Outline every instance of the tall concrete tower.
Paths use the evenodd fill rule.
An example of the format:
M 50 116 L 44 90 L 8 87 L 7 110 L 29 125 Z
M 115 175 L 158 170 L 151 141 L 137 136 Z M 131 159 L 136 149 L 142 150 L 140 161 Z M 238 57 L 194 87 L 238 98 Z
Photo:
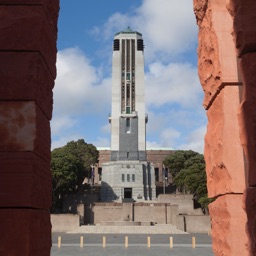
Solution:
M 147 117 L 145 113 L 144 74 L 144 47 L 142 34 L 131 30 L 128 26 L 127 30 L 119 32 L 114 36 L 113 51 L 112 78 L 112 112 L 109 121 L 111 124 L 111 161 L 102 165 L 101 198 L 102 201 L 111 201 L 115 200 L 119 201 L 130 200 L 137 201 L 154 200 L 156 195 L 155 189 L 154 168 L 152 164 L 146 162 L 146 129 Z
M 147 119 L 145 113 L 144 79 L 144 48 L 142 36 L 139 32 L 133 31 L 128 27 L 127 31 L 122 31 L 116 34 L 114 38 L 113 51 L 112 76 L 112 116 L 110 117 L 111 127 L 111 161 L 122 160 L 146 160 L 146 125 Z

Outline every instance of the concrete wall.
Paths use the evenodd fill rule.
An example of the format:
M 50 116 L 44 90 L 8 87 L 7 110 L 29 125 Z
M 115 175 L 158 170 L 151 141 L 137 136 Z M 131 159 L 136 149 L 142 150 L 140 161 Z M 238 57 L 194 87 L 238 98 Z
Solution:
M 134 220 L 136 221 L 147 222 L 151 222 L 159 224 L 176 224 L 176 222 L 177 206 L 173 206 L 169 204 L 154 203 L 150 204 L 146 203 L 139 203 L 134 205 Z
M 107 221 L 127 221 L 132 220 L 132 203 L 95 203 L 92 208 L 93 220 L 95 224 L 102 223 L 100 222 Z
M 97 194 L 85 195 L 79 195 L 73 194 L 75 195 L 65 195 L 63 199 L 63 212 L 67 213 L 71 213 L 75 214 L 78 213 L 78 205 L 83 204 L 88 205 L 94 202 L 95 202 L 99 201 L 99 197 Z M 81 212 L 81 207 L 80 210 Z
M 52 230 L 54 232 L 65 232 L 70 231 L 76 229 L 80 226 L 79 223 L 79 215 L 75 214 L 51 214 L 51 218 Z
M 189 233 L 205 233 L 209 232 L 211 228 L 211 224 L 210 217 L 209 215 L 204 215 L 200 216 L 194 215 L 178 215 L 177 218 L 177 228 L 181 230 L 185 231 Z
M 86 220 L 90 219 L 91 223 L 98 224 L 102 222 L 113 221 L 124 221 L 147 222 L 151 222 L 161 224 L 176 224 L 177 206 L 168 204 L 151 203 L 135 203 L 137 204 L 129 203 L 95 203 L 92 208 L 85 208 L 85 214 L 89 216 L 89 218 L 85 218 Z
M 172 194 L 162 194 L 158 196 L 158 202 L 161 203 L 167 203 L 178 206 L 178 214 L 198 215 L 202 215 L 203 213 L 201 209 L 202 208 L 194 209 L 194 206 L 193 195 Z

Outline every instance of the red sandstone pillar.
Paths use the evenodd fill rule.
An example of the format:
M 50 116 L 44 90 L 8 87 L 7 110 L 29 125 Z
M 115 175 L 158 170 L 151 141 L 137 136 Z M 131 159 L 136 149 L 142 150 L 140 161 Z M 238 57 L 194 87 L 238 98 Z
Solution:
M 235 47 L 232 36 L 233 26 L 233 21 L 226 7 L 226 1 L 222 0 L 203 0 L 205 1 L 194 0 L 194 8 L 199 28 L 198 66 L 200 81 L 205 93 L 204 106 L 207 111 L 208 122 L 207 131 L 205 138 L 205 153 L 208 193 L 210 197 L 215 197 L 216 199 L 209 207 L 211 217 L 212 227 L 213 250 L 215 255 L 230 256 L 242 256 L 252 255 L 249 247 L 250 239 L 247 234 L 247 216 L 244 210 L 244 192 L 248 184 L 248 180 L 245 174 L 246 170 L 245 164 L 247 160 L 240 138 L 241 134 L 241 123 L 238 115 L 243 93 L 242 80 L 239 73 Z
M 0 240 L 0 254 L 9 256 L 16 255 L 26 255 L 41 256 L 50 255 L 51 241 L 51 227 L 49 210 L 51 206 L 50 137 L 50 121 L 52 113 L 52 91 L 56 74 L 55 64 L 56 60 L 57 21 L 59 6 L 59 0 L 0 0 L 0 121 L 0 227 L 1 231 Z
M 241 103 L 238 111 L 238 115 L 240 128 L 240 137 L 244 152 L 245 160 L 245 166 L 246 188 L 244 194 L 244 206 L 247 216 L 247 222 L 246 229 L 249 240 L 248 247 L 251 255 L 256 255 L 256 17 L 255 13 L 256 7 L 256 1 L 252 0 L 229 0 L 227 6 L 234 20 L 234 40 L 237 50 L 237 54 L 240 59 L 240 64 L 243 82 L 243 91 Z

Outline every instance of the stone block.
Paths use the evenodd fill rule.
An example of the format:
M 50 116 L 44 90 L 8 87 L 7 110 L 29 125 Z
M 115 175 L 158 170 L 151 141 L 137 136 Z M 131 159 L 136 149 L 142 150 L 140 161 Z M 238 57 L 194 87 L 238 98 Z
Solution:
M 238 65 L 236 53 L 236 49 L 234 43 L 232 34 L 233 28 L 233 20 L 231 16 L 227 11 L 225 1 L 218 1 L 213 0 L 209 1 L 211 8 L 212 16 L 213 28 L 216 34 L 216 40 L 217 38 L 219 56 L 218 56 L 220 64 L 221 72 L 221 77 L 222 83 L 228 84 L 235 83 L 241 83 L 241 79 L 240 75 L 238 71 Z
M 199 57 L 198 62 L 198 68 L 200 81 L 204 90 L 205 96 L 203 105 L 207 110 L 221 89 L 222 89 L 225 84 L 241 84 L 241 78 L 238 70 L 238 66 L 236 54 L 236 49 L 234 45 L 232 34 L 233 26 L 233 20 L 226 8 L 226 1 L 220 1 L 211 0 L 207 1 L 200 1 L 194 0 L 194 8 L 198 23 L 199 29 L 199 38 L 198 53 Z
M 244 167 L 244 160 L 243 149 L 240 142 L 239 135 L 239 129 L 237 112 L 240 102 L 239 86 L 225 86 L 221 92 L 218 95 L 210 108 L 207 112 L 208 120 L 207 132 L 205 138 L 205 152 L 204 154 L 206 162 L 207 181 L 208 193 L 209 197 L 214 197 L 228 193 L 243 193 L 245 188 Z
M 0 24 L 0 31 L 3 36 L 0 37 L 0 51 L 19 51 L 40 52 L 42 55 L 54 79 L 56 76 L 56 69 L 55 65 L 57 48 L 56 50 L 56 42 L 57 36 L 51 28 L 47 19 L 44 8 L 41 6 L 31 5 L 28 9 L 28 6 L 16 5 L 15 6 L 9 5 L 0 5 L 0 18 L 2 21 Z
M 248 238 L 246 232 L 246 225 L 247 219 L 245 211 L 243 209 L 243 194 L 230 194 L 218 197 L 214 202 L 209 205 L 209 209 L 211 218 L 212 230 L 212 239 L 214 255 L 233 256 L 249 256 L 248 245 Z
M 5 153 L 1 152 L 0 155 L 0 164 L 1 168 L 0 173 L 0 203 L 1 207 L 27 207 L 43 209 L 50 209 L 51 205 L 52 191 L 51 187 L 52 183 L 50 168 L 50 163 L 42 159 L 33 153 L 27 152 L 16 153 L 8 152 Z
M 239 108 L 238 114 L 240 129 L 240 135 L 241 143 L 243 147 L 246 159 L 245 163 L 246 169 L 245 175 L 249 186 L 256 186 L 256 157 L 255 159 L 256 151 L 256 111 L 255 113 L 256 105 L 256 92 L 255 88 L 256 84 L 256 72 L 255 74 L 256 66 L 256 53 L 249 53 L 242 56 L 241 61 L 241 70 L 243 78 L 243 93 L 242 100 L 241 104 Z
M 40 156 L 50 162 L 50 146 L 51 142 L 50 133 L 50 126 L 49 121 L 47 118 L 36 104 L 35 102 L 31 101 L 0 101 L 0 151 L 4 152 L 17 151 L 34 151 Z
M 251 188 L 247 188 L 245 191 L 243 201 L 244 199 L 244 208 L 246 212 L 247 216 L 247 231 L 250 242 L 248 247 L 251 253 L 251 255 L 256 255 L 256 239 L 255 237 L 256 231 L 256 189 L 255 187 Z
M 234 19 L 234 33 L 235 41 L 239 57 L 240 56 L 244 54 L 251 52 L 255 52 L 256 50 L 256 36 L 255 38 L 256 30 L 255 24 L 256 22 L 256 16 L 255 12 L 256 6 L 256 2 L 253 0 L 248 0 L 244 1 L 238 0 L 234 0 L 230 1 L 230 0 L 226 2 L 228 2 L 228 7 L 230 12 Z
M 214 29 L 214 26 L 212 16 L 212 12 L 208 5 L 210 5 L 209 1 L 194 0 L 194 8 L 196 16 L 199 29 L 198 36 L 198 72 L 201 84 L 203 88 L 205 97 L 204 98 L 203 106 L 207 109 L 215 96 L 221 88 L 222 84 L 221 67 L 219 57 L 219 53 L 218 40 L 216 32 Z
M 34 174 L 41 177 L 45 179 L 51 180 L 50 162 L 47 161 L 40 157 L 36 154 L 33 152 L 0 152 L 0 167 L 1 165 L 0 173 L 29 173 Z
M 25 52 L 0 52 L 0 85 L 1 83 L 0 92 L 0 100 L 11 100 L 26 101 L 32 100 L 36 101 L 38 105 L 43 111 L 47 115 L 48 119 L 51 119 L 52 115 L 53 94 L 52 91 L 54 84 L 54 80 L 50 73 L 48 68 L 44 62 L 40 53 L 32 52 L 29 53 Z
M 58 29 L 57 28 L 57 23 L 59 8 L 59 0 L 0 0 L 0 5 L 26 5 L 28 8 L 28 5 L 41 5 L 45 8 L 46 16 L 47 14 L 47 19 L 52 28 L 53 30 L 54 28 L 54 33 L 57 33 Z
M 1 228 L 0 245 L 0 255 L 17 256 L 15 255 L 38 256 L 43 256 L 50 255 L 51 243 L 51 231 L 50 216 L 49 212 L 40 210 L 22 209 L 0 209 L 0 224 Z

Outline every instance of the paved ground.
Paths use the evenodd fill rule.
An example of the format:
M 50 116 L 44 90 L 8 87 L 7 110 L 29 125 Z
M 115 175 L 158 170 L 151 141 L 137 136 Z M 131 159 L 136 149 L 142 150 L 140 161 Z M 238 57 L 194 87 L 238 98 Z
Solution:
M 82 255 L 91 256 L 124 256 L 128 255 L 137 256 L 163 256 L 167 255 L 176 256 L 214 256 L 211 247 L 211 238 L 206 234 L 175 234 L 171 235 L 165 234 L 128 234 L 128 247 L 125 249 L 125 234 L 81 234 L 53 233 L 52 238 L 53 245 L 52 247 L 51 256 L 78 256 Z M 192 248 L 192 237 L 195 237 L 196 241 L 196 248 Z M 80 237 L 83 236 L 84 242 L 83 248 L 80 248 Z M 58 237 L 61 236 L 62 240 L 61 247 L 58 249 Z M 102 248 L 103 236 L 106 236 L 106 247 Z M 170 248 L 170 235 L 173 239 L 173 248 Z M 148 248 L 147 243 L 148 236 L 150 236 L 150 248 Z
M 81 226 L 75 230 L 74 231 L 68 233 L 74 233 L 95 234 L 145 234 L 185 234 L 187 233 L 178 229 L 174 226 L 170 224 L 156 224 L 158 225 L 150 226 L 117 226 L 113 225 L 111 226 L 91 225 L 87 225 Z

